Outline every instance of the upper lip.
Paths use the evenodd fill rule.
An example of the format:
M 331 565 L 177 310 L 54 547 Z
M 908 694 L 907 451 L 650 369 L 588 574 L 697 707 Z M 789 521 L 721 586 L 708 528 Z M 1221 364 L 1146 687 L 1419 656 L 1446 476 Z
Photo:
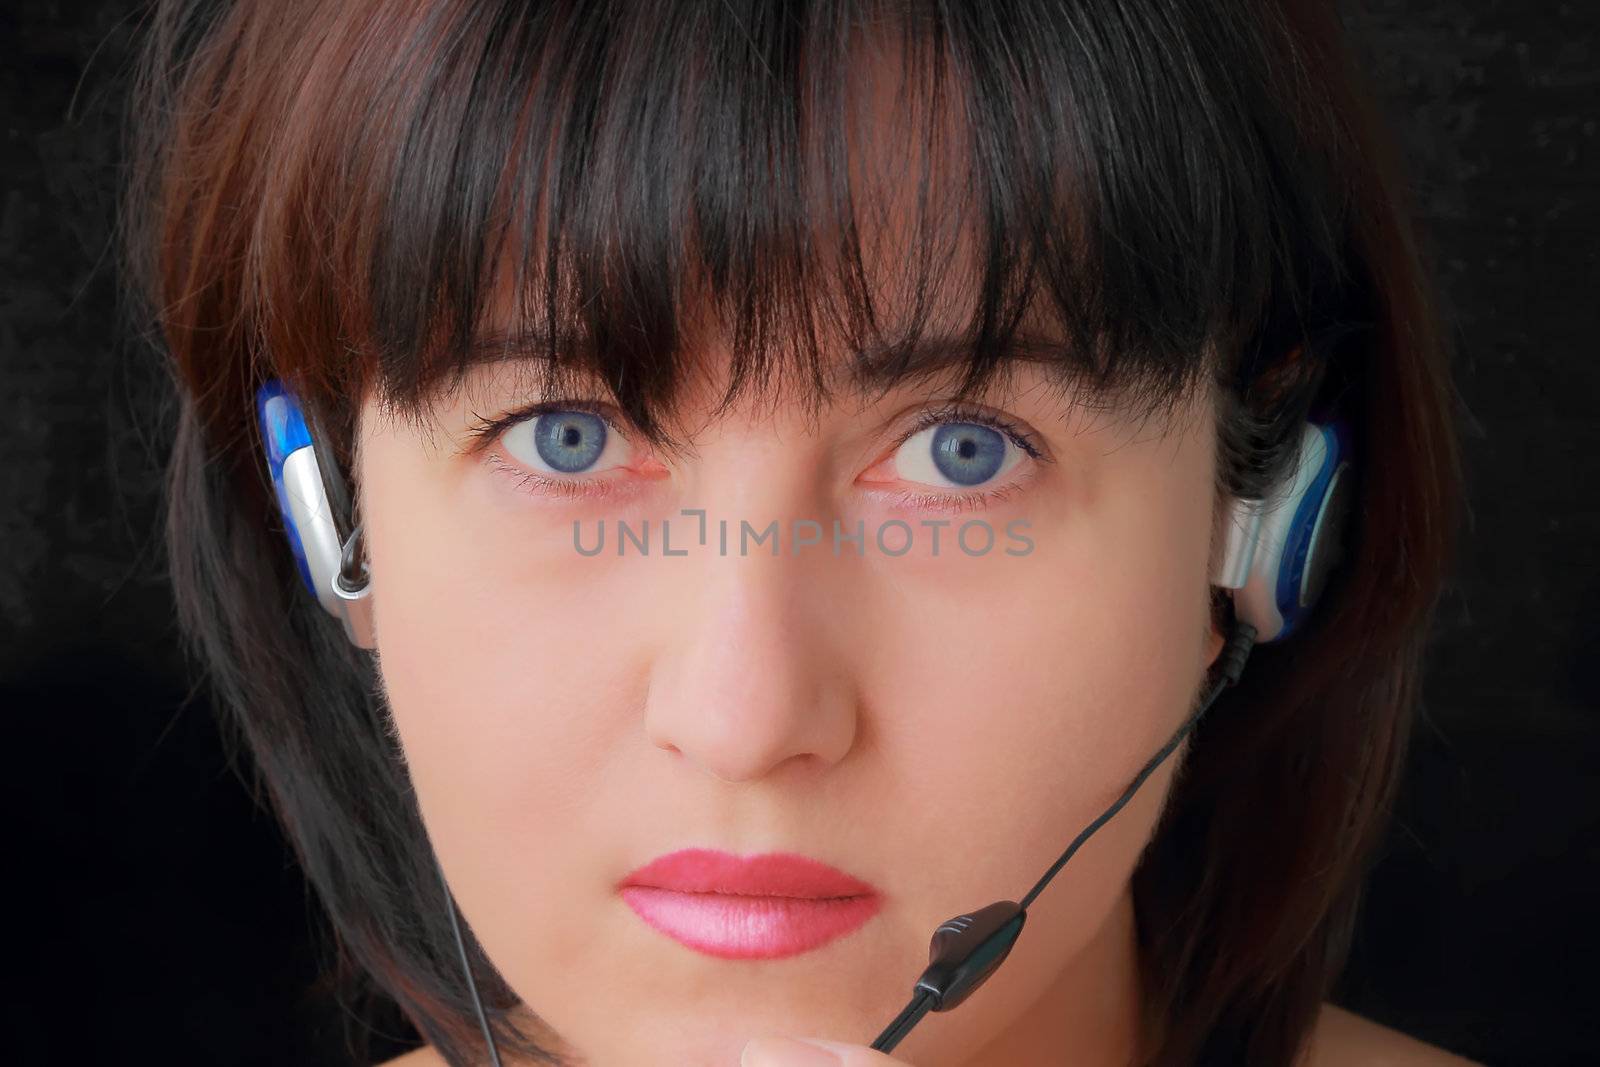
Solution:
M 743 857 L 714 849 L 691 848 L 662 855 L 628 874 L 619 886 L 646 886 L 681 892 L 710 893 L 744 896 L 771 896 L 818 899 L 874 895 L 875 887 L 823 862 L 791 852 L 775 852 Z

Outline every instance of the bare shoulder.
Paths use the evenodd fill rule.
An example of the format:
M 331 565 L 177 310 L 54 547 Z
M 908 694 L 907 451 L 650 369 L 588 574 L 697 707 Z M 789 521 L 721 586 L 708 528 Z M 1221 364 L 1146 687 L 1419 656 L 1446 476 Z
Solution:
M 1308 1054 L 1300 1067 L 1443 1067 L 1484 1067 L 1475 1062 L 1348 1011 L 1329 1002 L 1325 1003 L 1309 1043 Z
M 426 1045 L 386 1062 L 376 1067 L 447 1067 L 446 1060 L 431 1046 Z

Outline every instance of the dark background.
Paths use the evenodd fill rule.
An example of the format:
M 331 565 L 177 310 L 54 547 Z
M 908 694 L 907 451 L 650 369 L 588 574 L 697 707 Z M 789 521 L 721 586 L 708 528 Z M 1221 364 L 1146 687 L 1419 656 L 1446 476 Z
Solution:
M 316 990 L 323 922 L 279 832 L 228 766 L 207 702 L 180 654 L 160 550 L 159 371 L 119 325 L 113 234 L 120 106 L 137 7 L 127 0 L 83 5 L 7 0 L 0 12 L 0 194 L 0 714 L 9 730 L 0 748 L 13 903 L 6 935 L 5 1061 L 347 1064 L 341 1011 Z M 1390 840 L 1372 883 L 1352 961 L 1334 999 L 1355 1011 L 1492 1065 L 1600 1064 L 1600 898 L 1595 881 L 1600 848 L 1600 628 L 1591 612 L 1599 601 L 1600 469 L 1600 313 L 1600 1 L 1372 0 L 1349 18 L 1410 162 L 1426 240 L 1454 335 L 1470 508 L 1458 565 L 1433 630 L 1424 714 Z M 386 1028 L 396 1053 L 414 1039 L 397 1019 Z

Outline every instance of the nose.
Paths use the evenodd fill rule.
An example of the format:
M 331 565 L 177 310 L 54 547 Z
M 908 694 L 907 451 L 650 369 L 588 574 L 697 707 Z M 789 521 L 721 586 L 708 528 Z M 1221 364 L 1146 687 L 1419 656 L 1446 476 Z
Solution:
M 822 545 L 803 547 L 797 556 L 791 550 L 792 524 L 780 524 L 779 554 L 764 546 L 739 555 L 734 521 L 729 520 L 728 555 L 717 554 L 715 534 L 708 538 L 712 551 L 700 548 L 683 575 L 681 607 L 650 674 L 645 723 L 651 741 L 725 783 L 751 781 L 792 766 L 828 766 L 840 760 L 852 747 L 857 726 L 856 697 L 840 644 L 848 627 L 837 626 L 837 585 L 848 580 L 848 564 Z

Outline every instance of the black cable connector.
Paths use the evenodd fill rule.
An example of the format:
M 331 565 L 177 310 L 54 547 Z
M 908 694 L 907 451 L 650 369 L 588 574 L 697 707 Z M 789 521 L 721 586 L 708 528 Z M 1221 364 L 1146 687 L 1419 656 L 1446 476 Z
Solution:
M 895 1046 L 927 1011 L 948 1011 L 957 1006 L 982 984 L 1007 956 L 1026 919 L 1026 912 L 1015 902 L 1003 901 L 947 921 L 936 930 L 930 946 L 930 963 L 916 983 L 913 999 L 873 1044 L 873 1048 L 887 1051 Z

